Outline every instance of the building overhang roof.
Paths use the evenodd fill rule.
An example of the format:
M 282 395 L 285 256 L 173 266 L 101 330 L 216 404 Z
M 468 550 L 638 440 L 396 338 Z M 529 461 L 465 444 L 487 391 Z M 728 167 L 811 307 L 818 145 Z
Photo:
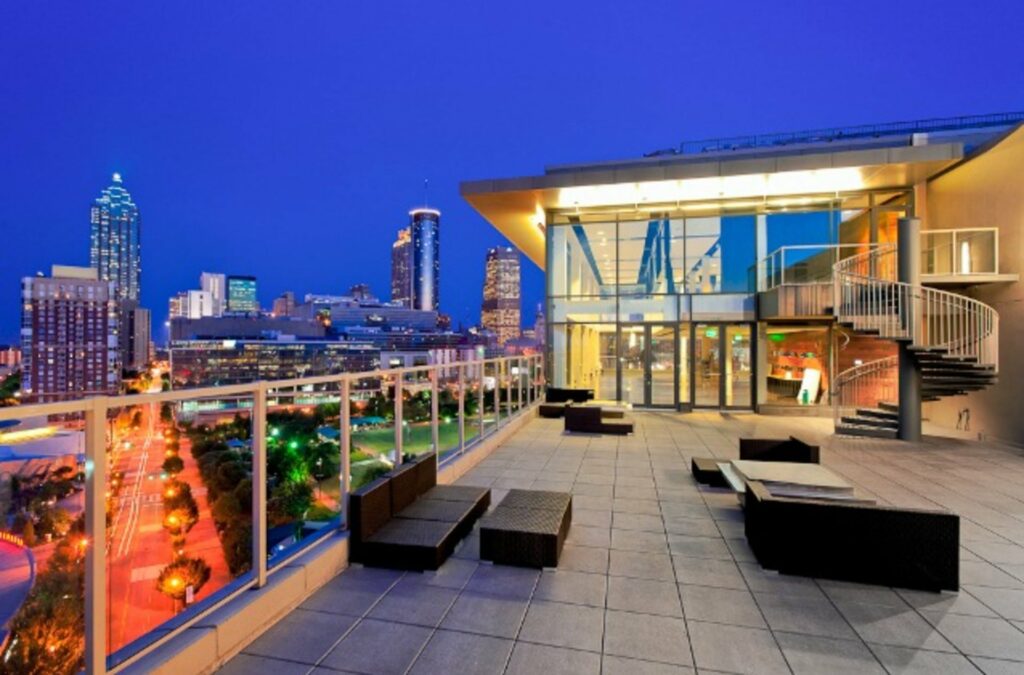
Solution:
M 460 193 L 479 213 L 543 270 L 545 263 L 545 229 L 548 210 L 630 209 L 655 211 L 721 204 L 747 205 L 753 210 L 771 200 L 784 207 L 789 199 L 796 206 L 806 196 L 908 188 L 948 168 L 965 157 L 962 141 L 919 145 L 823 150 L 819 148 L 790 152 L 730 155 L 658 157 L 627 162 L 559 167 L 539 176 L 462 182 Z

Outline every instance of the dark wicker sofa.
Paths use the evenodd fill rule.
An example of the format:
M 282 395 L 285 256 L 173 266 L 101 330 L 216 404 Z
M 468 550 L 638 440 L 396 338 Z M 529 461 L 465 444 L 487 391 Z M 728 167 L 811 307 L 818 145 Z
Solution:
M 739 438 L 739 452 L 741 460 L 774 461 L 781 462 L 820 463 L 820 451 L 819 446 L 809 445 L 792 436 L 783 440 L 773 439 L 755 439 Z
M 847 503 L 828 500 L 774 498 L 761 482 L 748 481 L 745 498 L 745 533 L 751 548 L 761 566 L 787 574 L 934 591 L 959 589 L 959 516 L 950 512 L 895 508 L 863 503 Z
M 436 570 L 454 551 L 456 544 L 469 533 L 475 522 L 490 506 L 490 489 L 465 486 L 437 485 L 437 453 L 429 453 L 399 467 L 375 481 L 353 492 L 349 497 L 350 559 L 368 566 L 410 570 Z
M 584 403 L 594 399 L 595 394 L 593 389 L 583 389 L 563 388 L 547 387 L 545 394 L 545 403 L 564 403 L 569 402 Z
M 634 432 L 634 424 L 619 411 L 605 411 L 596 406 L 568 406 L 565 411 L 565 431 L 574 432 L 625 435 Z

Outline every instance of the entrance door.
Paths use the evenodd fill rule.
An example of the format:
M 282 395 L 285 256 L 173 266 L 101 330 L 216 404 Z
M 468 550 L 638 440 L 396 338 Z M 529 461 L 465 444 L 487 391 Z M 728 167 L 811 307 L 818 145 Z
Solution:
M 676 327 L 672 325 L 623 325 L 620 334 L 620 400 L 641 407 L 675 407 L 677 399 L 676 388 Z
M 752 371 L 751 326 L 747 324 L 696 324 L 694 332 L 693 402 L 695 407 L 714 408 L 735 408 L 748 409 L 752 407 Z

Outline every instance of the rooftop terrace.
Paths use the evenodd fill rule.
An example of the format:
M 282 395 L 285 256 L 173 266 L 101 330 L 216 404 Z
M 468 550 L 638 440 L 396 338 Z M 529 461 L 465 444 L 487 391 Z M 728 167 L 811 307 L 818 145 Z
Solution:
M 562 434 L 560 420 L 533 419 L 460 479 L 463 483 L 492 487 L 494 504 L 511 488 L 565 490 L 574 493 L 572 529 L 558 570 L 535 571 L 480 563 L 474 534 L 437 573 L 404 573 L 353 566 L 338 576 L 224 666 L 223 673 L 543 673 L 792 673 L 1024 673 L 1024 456 L 1016 449 L 990 443 L 930 437 L 920 444 L 834 437 L 828 420 L 738 415 L 637 413 L 637 433 L 622 439 Z M 737 498 L 720 490 L 698 488 L 688 472 L 690 456 L 736 457 L 740 436 L 779 437 L 792 433 L 822 445 L 822 463 L 883 504 L 950 509 L 961 515 L 961 592 L 937 594 L 785 576 L 761 570 L 747 547 Z

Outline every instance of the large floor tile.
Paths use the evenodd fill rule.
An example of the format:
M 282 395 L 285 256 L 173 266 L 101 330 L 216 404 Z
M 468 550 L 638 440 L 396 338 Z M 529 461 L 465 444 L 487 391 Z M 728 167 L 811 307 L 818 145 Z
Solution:
M 930 624 L 915 611 L 905 606 L 904 608 L 848 602 L 839 602 L 837 605 L 841 613 L 865 642 L 937 651 L 955 651 L 952 645 Z
M 868 647 L 859 641 L 838 639 L 779 632 L 774 635 L 795 675 L 885 675 L 885 671 Z
M 519 635 L 520 640 L 560 647 L 594 651 L 600 651 L 603 634 L 603 609 L 598 608 L 535 600 L 531 603 Z
M 745 590 L 727 589 L 714 587 L 696 586 L 683 584 L 679 586 L 685 615 L 688 620 L 694 620 L 758 628 L 767 628 L 761 612 L 750 593 Z
M 786 595 L 771 593 L 755 593 L 755 598 L 768 624 L 773 630 L 844 639 L 856 639 L 857 635 L 828 599 L 804 597 L 791 597 Z
M 668 581 L 674 581 L 675 575 L 671 558 L 668 554 L 662 553 L 635 551 L 628 551 L 613 549 L 610 553 L 610 563 L 608 569 L 608 575 Z
M 939 630 L 959 651 L 969 655 L 1011 660 L 1024 661 L 1024 633 L 1003 619 L 948 614 L 944 615 L 937 615 L 931 612 L 922 612 L 923 616 Z
M 679 582 L 692 585 L 709 586 L 734 589 L 747 590 L 747 583 L 734 562 L 721 560 L 683 556 L 672 556 L 676 578 Z
M 606 654 L 629 657 L 678 665 L 693 665 L 691 657 L 685 622 L 679 618 L 654 616 L 609 610 L 605 618 L 605 633 L 603 649 Z
M 364 619 L 324 658 L 323 665 L 330 668 L 374 675 L 401 675 L 407 670 L 431 635 L 431 630 L 424 627 Z
M 683 617 L 676 584 L 672 581 L 664 581 L 623 577 L 608 577 L 608 587 L 607 608 L 612 609 L 674 617 Z
M 776 675 L 789 674 L 790 670 L 772 634 L 766 630 L 693 621 L 687 621 L 689 636 L 698 673 L 705 670 L 752 675 Z
M 310 664 L 316 664 L 352 626 L 358 620 L 354 617 L 300 609 L 296 609 L 278 621 L 267 631 L 244 649 L 245 653 Z
M 605 605 L 608 578 L 603 574 L 595 574 L 565 570 L 543 571 L 533 596 L 535 600 L 546 600 L 572 604 L 586 605 L 600 607 Z
M 481 595 L 470 592 L 463 592 L 451 607 L 441 624 L 442 628 L 476 633 L 498 637 L 515 638 L 519 631 L 528 606 L 528 600 L 489 595 Z
M 602 675 L 692 675 L 696 672 L 689 666 L 675 665 L 622 657 L 605 654 L 602 659 Z
M 487 636 L 442 630 L 434 633 L 420 655 L 413 664 L 410 675 L 434 675 L 440 673 L 457 673 L 469 675 L 499 675 L 504 672 L 514 641 Z
M 579 675 L 598 675 L 601 671 L 601 656 L 596 653 L 523 642 L 517 642 L 513 650 L 506 675 L 536 675 L 540 674 Z
M 979 671 L 967 658 L 958 653 L 940 652 L 933 652 L 917 649 L 873 644 L 868 646 L 891 675 L 978 675 Z

